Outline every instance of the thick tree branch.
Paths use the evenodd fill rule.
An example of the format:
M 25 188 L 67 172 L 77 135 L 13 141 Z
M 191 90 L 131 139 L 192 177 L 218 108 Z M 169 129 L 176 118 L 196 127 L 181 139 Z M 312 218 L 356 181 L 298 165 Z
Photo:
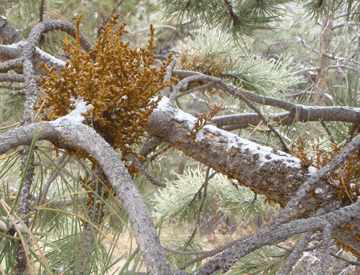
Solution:
M 210 166 L 215 170 L 238 180 L 257 192 L 265 194 L 270 198 L 284 204 L 288 202 L 296 192 L 298 188 L 310 174 L 309 170 L 301 165 L 298 159 L 287 154 L 268 147 L 262 146 L 241 138 L 234 134 L 219 129 L 211 125 L 206 125 L 199 131 L 194 139 L 188 136 L 189 132 L 193 130 L 197 119 L 175 107 L 171 106 L 165 97 L 160 102 L 158 109 L 154 110 L 150 118 L 151 120 L 146 129 L 149 133 L 167 141 L 188 155 Z
M 120 160 L 118 156 L 108 143 L 92 129 L 85 125 L 81 124 L 74 124 L 73 122 L 63 119 L 52 122 L 43 122 L 21 127 L 5 133 L 0 136 L 0 154 L 4 153 L 21 145 L 26 145 L 30 144 L 36 129 L 39 128 L 39 140 L 49 140 L 57 146 L 61 148 L 65 148 L 69 150 L 82 150 L 88 153 L 99 163 L 111 184 L 117 196 L 120 200 L 129 217 L 132 228 L 146 265 L 148 269 L 148 274 L 157 275 L 162 274 L 171 275 L 170 269 L 160 243 L 149 212 L 142 197 L 132 182 L 132 180 L 124 165 Z
M 25 78 L 24 75 L 14 74 L 10 74 L 0 73 L 0 82 L 17 82 L 22 83 L 20 82 L 25 82 Z M 40 82 L 40 77 L 36 76 L 34 78 L 36 82 Z
M 314 174 L 315 169 L 309 170 L 301 165 L 298 159 L 274 149 L 256 144 L 210 125 L 204 126 L 197 134 L 195 138 L 189 137 L 189 133 L 193 130 L 197 119 L 170 105 L 168 100 L 163 98 L 159 105 L 158 109 L 154 110 L 151 116 L 151 120 L 147 128 L 148 132 L 168 142 L 190 156 L 220 172 L 238 180 L 242 184 L 247 186 L 257 193 L 262 194 L 286 207 L 276 219 L 276 223 L 280 224 L 286 221 L 295 209 L 296 217 L 306 214 L 313 216 L 318 209 L 323 208 L 328 212 L 340 207 L 341 203 L 335 196 L 334 187 L 321 178 L 339 165 L 353 152 L 357 149 L 360 141 L 360 136 L 355 137 L 336 157 L 318 172 Z M 347 232 L 342 227 L 334 236 L 360 253 L 360 245 L 355 240 L 354 233 Z M 316 195 L 311 195 L 310 189 L 314 190 Z
M 277 275 L 287 275 L 291 273 L 293 267 L 296 263 L 298 259 L 301 255 L 305 249 L 310 240 L 313 233 L 314 232 L 305 232 L 307 233 L 303 234 L 301 238 L 292 251 L 289 258 L 283 266 Z
M 279 124 L 280 125 L 289 125 L 295 122 L 325 121 L 329 121 L 348 122 L 355 123 L 359 121 L 360 117 L 360 108 L 344 107 L 339 106 L 327 107 L 316 106 L 312 107 L 301 105 L 296 105 L 296 112 L 286 112 L 278 114 L 270 114 L 268 120 Z M 257 125 L 261 120 L 256 113 L 247 113 L 245 114 L 240 114 L 230 115 L 218 117 L 214 117 L 210 122 L 219 127 L 225 127 L 235 125 L 241 125 L 245 126 L 252 125 Z
M 25 40 L 24 39 L 18 30 L 11 25 L 8 21 L 6 17 L 2 16 L 0 16 L 0 44 L 11 44 L 19 42 L 23 40 Z
M 360 119 L 360 108 L 335 106 L 331 107 L 311 106 L 306 106 L 292 103 L 274 98 L 251 93 L 229 84 L 224 83 L 221 79 L 190 71 L 182 71 L 174 70 L 174 75 L 184 78 L 180 84 L 179 87 L 188 83 L 199 80 L 208 82 L 210 86 L 219 88 L 236 96 L 239 97 L 240 94 L 244 96 L 248 99 L 257 103 L 284 109 L 289 112 L 277 114 L 269 114 L 269 121 L 277 122 L 282 125 L 288 125 L 297 121 L 301 122 L 316 121 L 333 121 L 350 122 L 357 123 Z M 239 114 L 216 117 L 211 120 L 211 122 L 218 127 L 223 127 L 235 125 L 241 125 L 241 127 L 245 127 L 250 124 L 255 126 L 263 120 L 257 113 L 247 113 L 245 114 Z
M 23 58 L 20 57 L 18 58 L 5 61 L 4 62 L 0 64 L 0 71 L 1 73 L 5 73 L 11 70 L 13 70 L 20 71 L 18 70 L 22 69 L 23 63 Z
M 342 223 L 346 223 L 353 218 L 358 218 L 359 214 L 360 200 L 354 204 L 318 217 L 293 221 L 287 224 L 281 225 L 274 230 L 274 228 L 268 227 L 264 228 L 253 234 L 240 239 L 239 242 L 232 247 L 207 262 L 197 275 L 217 274 L 213 272 L 221 271 L 225 272 L 229 270 L 239 259 L 253 251 L 265 245 L 274 244 L 287 239 L 288 237 L 307 232 L 321 230 L 330 224 L 334 227 L 338 226 Z

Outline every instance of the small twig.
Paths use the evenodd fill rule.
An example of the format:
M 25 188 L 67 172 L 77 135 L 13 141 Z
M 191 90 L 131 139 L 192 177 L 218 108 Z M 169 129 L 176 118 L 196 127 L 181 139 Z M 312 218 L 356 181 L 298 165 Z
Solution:
M 229 12 L 231 18 L 233 22 L 233 25 L 236 26 L 240 24 L 240 20 L 238 16 L 235 13 L 231 4 L 228 0 L 224 0 L 225 3 Z
M 172 147 L 171 146 L 171 145 L 168 144 L 153 154 L 148 158 L 148 161 L 151 162 L 158 156 L 165 152 Z
M 330 252 L 330 255 L 343 261 L 350 263 L 350 264 L 360 266 L 360 262 L 354 261 L 349 260 L 340 256 L 339 256 L 332 252 Z
M 206 173 L 205 180 L 203 184 L 204 191 L 202 199 L 200 203 L 199 209 L 197 215 L 197 219 L 192 233 L 189 238 L 189 240 L 185 243 L 184 248 L 185 248 L 190 244 L 194 237 L 196 233 L 200 223 L 201 213 L 202 212 L 205 201 L 207 195 L 207 191 L 208 183 L 210 178 L 209 176 L 210 170 L 210 166 L 207 167 Z
M 352 203 L 354 203 L 353 199 L 352 199 L 348 190 L 345 183 L 343 176 L 341 175 L 340 181 L 343 185 L 343 187 L 345 190 L 348 197 Z
M 289 253 L 289 251 L 292 251 L 288 259 L 279 272 L 278 275 L 286 275 L 291 273 L 293 267 L 296 263 L 298 259 L 305 249 L 310 240 L 313 233 L 314 232 L 306 232 L 301 238 L 294 248 L 295 249 L 286 249 Z M 282 247 L 280 248 L 284 249 L 286 248 Z
M 44 12 L 44 8 L 45 0 L 41 0 L 40 7 L 40 11 L 39 22 L 45 21 L 43 19 Z
M 324 121 L 322 121 L 320 122 L 323 127 L 327 133 L 329 137 L 331 142 L 335 144 L 335 142 L 330 131 Z
M 283 151 L 287 153 L 290 153 L 290 150 L 284 141 L 281 136 L 275 129 L 267 120 L 260 111 L 251 101 L 247 99 L 247 97 L 243 95 L 243 94 L 236 91 L 234 91 L 234 95 L 235 95 L 240 98 L 252 109 L 253 109 L 264 122 L 269 128 L 278 138 L 282 146 Z
M 198 90 L 200 90 L 206 88 L 211 87 L 211 83 L 207 84 L 200 86 L 194 88 L 185 92 L 180 93 L 174 96 L 175 100 L 176 99 L 178 98 L 194 92 Z
M 50 186 L 53 181 L 54 181 L 61 171 L 61 170 L 59 171 L 53 171 L 50 176 L 43 190 L 39 201 L 39 205 L 45 204 L 44 203 Z M 71 158 L 71 156 L 64 154 L 60 160 L 59 161 L 58 167 L 61 169 L 66 165 Z
M 323 253 L 321 261 L 321 274 L 325 274 L 324 275 L 329 273 L 330 253 L 330 245 L 332 237 L 331 235 L 332 231 L 332 224 L 330 223 L 328 223 L 323 230 Z
M 157 28 L 165 28 L 173 30 L 176 30 L 176 27 L 171 26 L 167 25 L 156 25 L 152 27 Z M 135 34 L 139 32 L 148 31 L 149 31 L 149 28 L 144 28 L 137 30 L 136 30 L 128 33 L 131 34 Z
M 157 186 L 164 187 L 168 186 L 166 184 L 159 181 L 148 173 L 142 166 L 139 162 L 139 160 L 133 155 L 131 155 L 133 160 L 133 162 L 144 175 L 150 182 Z
M 358 65 L 360 65 L 360 63 L 350 59 L 346 59 L 342 57 L 338 57 L 333 54 L 326 53 L 322 53 L 326 56 L 334 60 L 345 61 Z M 297 37 L 298 41 L 305 47 L 309 49 L 313 52 L 317 54 L 319 54 L 319 51 L 314 49 L 314 47 L 310 47 L 310 46 L 306 44 L 305 40 L 301 37 Z
M 200 193 L 203 188 L 204 188 L 205 183 L 205 181 L 194 195 L 192 199 L 189 203 L 189 205 L 195 200 Z M 210 175 L 208 180 L 210 180 L 216 173 L 215 171 L 214 173 Z M 188 166 L 194 165 L 198 165 L 201 163 L 196 163 L 192 164 L 188 164 Z

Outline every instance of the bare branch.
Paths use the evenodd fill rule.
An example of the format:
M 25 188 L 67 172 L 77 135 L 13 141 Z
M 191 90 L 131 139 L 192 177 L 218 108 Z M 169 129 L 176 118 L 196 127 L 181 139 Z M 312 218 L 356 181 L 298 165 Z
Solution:
M 11 70 L 17 70 L 22 69 L 23 63 L 23 58 L 19 57 L 19 58 L 8 60 L 1 63 L 0 67 L 0 71 L 1 73 L 5 73 Z
M 24 75 L 16 74 L 14 74 L 0 73 L 0 82 L 17 82 L 22 83 L 20 82 L 25 82 L 25 78 Z M 35 79 L 35 80 L 37 83 L 40 82 L 40 77 L 36 76 Z
M 144 175 L 150 182 L 157 186 L 164 187 L 168 186 L 166 184 L 161 182 L 149 174 L 142 166 L 137 158 L 133 155 L 131 155 L 133 160 L 133 162 Z
M 57 146 L 61 148 L 66 148 L 70 150 L 78 149 L 83 150 L 93 156 L 95 160 L 99 163 L 112 186 L 117 196 L 120 200 L 129 217 L 136 239 L 142 253 L 149 274 L 153 275 L 158 274 L 170 275 L 171 272 L 159 240 L 149 212 L 142 197 L 134 185 L 131 178 L 124 165 L 120 160 L 117 154 L 103 138 L 92 129 L 85 125 L 81 124 L 74 124 L 63 119 L 60 124 L 58 121 L 37 123 L 15 129 L 0 135 L 0 154 L 15 148 L 20 145 L 29 145 L 36 128 L 40 128 L 39 135 L 39 140 L 49 140 Z
M 293 267 L 296 263 L 298 259 L 301 255 L 305 249 L 310 240 L 313 233 L 314 232 L 306 232 L 301 238 L 292 251 L 292 252 L 289 258 L 278 273 L 276 274 L 279 275 L 287 275 L 291 273 Z
M 199 272 L 198 275 L 212 274 L 215 272 L 221 271 L 225 272 L 229 270 L 239 259 L 253 251 L 265 245 L 274 244 L 284 240 L 288 237 L 307 232 L 311 232 L 325 228 L 330 222 L 332 226 L 338 226 L 342 223 L 346 223 L 351 219 L 359 216 L 360 199 L 354 204 L 321 216 L 312 218 L 293 221 L 287 224 L 281 225 L 275 229 L 268 226 L 249 236 L 242 238 L 232 247 L 225 251 L 221 254 L 209 260 Z
M 327 275 L 329 273 L 330 253 L 330 245 L 332 237 L 331 234 L 333 225 L 330 223 L 329 223 L 324 227 L 323 232 L 323 253 L 321 261 L 321 271 L 323 275 Z
M 205 180 L 201 188 L 200 189 L 204 188 L 204 191 L 200 204 L 197 215 L 197 217 L 193 231 L 190 236 L 188 240 L 185 244 L 184 247 L 186 248 L 191 242 L 195 236 L 195 235 L 200 224 L 201 213 L 206 200 L 207 192 L 208 185 L 210 177 L 209 178 L 210 169 L 209 165 L 206 170 L 206 173 Z
M 17 58 L 21 56 L 21 52 L 20 45 L 22 45 L 25 43 L 22 41 L 20 42 L 17 43 L 19 44 L 5 45 L 0 45 L 0 60 L 5 61 L 3 60 L 13 59 Z M 18 46 L 20 47 L 17 47 Z
M 16 43 L 21 41 L 24 40 L 24 39 L 18 30 L 12 26 L 11 25 L 8 21 L 6 17 L 2 16 L 0 16 L 0 38 L 1 44 L 9 43 L 10 44 Z
M 61 171 L 53 171 L 50 176 L 45 185 L 42 191 L 40 200 L 39 201 L 39 205 L 41 205 L 45 202 L 48 191 L 52 182 L 54 181 Z M 64 153 L 62 157 L 59 161 L 59 164 L 55 167 L 62 169 L 68 162 L 71 158 L 69 155 L 65 154 Z

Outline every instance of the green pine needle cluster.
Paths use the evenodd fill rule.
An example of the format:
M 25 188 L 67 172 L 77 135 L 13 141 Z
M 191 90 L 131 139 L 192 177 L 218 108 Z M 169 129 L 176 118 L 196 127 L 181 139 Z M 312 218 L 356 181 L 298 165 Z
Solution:
M 182 51 L 178 58 L 179 66 L 181 69 L 198 71 L 212 76 L 219 77 L 238 85 L 247 90 L 265 95 L 272 96 L 279 91 L 285 92 L 301 82 L 301 77 L 295 73 L 300 69 L 293 63 L 293 59 L 289 56 L 280 56 L 279 60 L 269 59 L 271 60 L 264 59 L 250 53 L 245 42 L 241 44 L 234 41 L 230 35 L 226 35 L 217 28 L 213 29 L 204 28 L 201 35 L 196 36 L 194 39 L 188 39 L 179 47 Z
M 196 18 L 202 23 L 214 27 L 218 26 L 225 32 L 231 33 L 237 37 L 244 35 L 253 36 L 255 30 L 270 29 L 272 28 L 274 23 L 282 19 L 281 17 L 284 13 L 284 5 L 282 5 L 291 1 L 281 0 L 259 1 L 252 1 L 240 0 L 236 1 L 226 0 L 221 1 L 219 0 L 215 1 L 207 0 L 203 1 L 197 0 L 193 1 L 187 0 L 176 1 L 162 0 L 161 5 L 164 9 L 165 14 L 169 17 L 176 17 L 180 20 L 187 18 L 193 19 Z
M 195 221 L 200 202 L 203 195 L 203 190 L 199 191 L 205 181 L 205 176 L 201 165 L 195 169 L 186 169 L 182 175 L 177 175 L 178 179 L 169 184 L 168 188 L 160 190 L 154 197 L 153 203 L 155 212 L 155 218 L 169 220 L 174 219 L 180 221 L 194 222 Z M 265 197 L 260 195 L 255 198 L 254 194 L 250 189 L 231 181 L 224 174 L 217 174 L 209 181 L 206 201 L 204 206 L 203 213 L 213 213 L 220 212 L 228 215 L 234 218 L 241 217 L 245 220 L 250 220 L 262 216 L 266 211 L 271 212 L 277 211 L 274 205 L 265 204 Z

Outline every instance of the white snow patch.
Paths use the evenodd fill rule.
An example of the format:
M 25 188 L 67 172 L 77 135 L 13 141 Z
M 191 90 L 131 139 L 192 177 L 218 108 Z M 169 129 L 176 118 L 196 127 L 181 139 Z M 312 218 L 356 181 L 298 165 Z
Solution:
M 8 45 L 0 45 L 3 47 L 16 49 L 20 49 L 19 50 L 23 48 L 24 47 L 26 42 L 23 40 L 21 41 L 19 41 L 19 42 Z
M 243 152 L 249 150 L 252 155 L 258 155 L 258 161 L 263 164 L 267 162 L 272 161 L 279 160 L 287 165 L 287 166 L 297 168 L 301 168 L 300 160 L 290 155 L 280 151 L 274 150 L 273 148 L 261 145 L 239 137 L 236 135 L 220 129 L 213 125 L 207 125 L 203 127 L 203 130 L 211 133 L 215 135 L 219 136 L 219 142 L 226 143 L 227 145 L 226 151 L 230 151 L 233 147 L 238 149 Z M 203 137 L 203 131 L 199 131 L 196 138 L 201 140 Z
M 169 99 L 167 97 L 163 97 L 159 102 L 157 108 L 159 110 L 163 112 L 168 112 L 170 111 L 173 115 L 174 119 L 178 122 L 181 123 L 185 122 L 186 126 L 189 130 L 193 130 L 198 119 L 191 115 L 177 108 L 173 108 L 169 103 Z
M 186 123 L 186 127 L 190 129 L 188 130 L 193 130 L 198 119 L 191 115 L 179 109 L 176 109 L 176 112 L 174 113 L 174 117 L 177 122 L 181 123 L 185 122 Z
M 67 123 L 74 124 L 79 124 L 83 122 L 84 118 L 81 114 L 85 113 L 92 108 L 93 108 L 93 106 L 87 102 L 84 102 L 82 98 L 75 100 L 73 100 L 75 105 L 75 109 L 73 110 L 68 114 L 66 116 L 60 117 L 54 121 L 52 122 L 55 124 L 59 126 L 63 124 L 69 124 Z
M 258 162 L 262 165 L 267 162 L 280 161 L 289 167 L 293 167 L 299 170 L 302 166 L 299 159 L 281 151 L 278 151 L 270 147 L 264 146 L 239 137 L 232 133 L 220 129 L 213 125 L 205 125 L 196 135 L 196 140 L 201 141 L 205 136 L 206 132 L 211 133 L 218 137 L 217 142 L 227 145 L 225 150 L 228 151 L 232 149 L 233 147 L 237 149 L 241 152 L 245 152 L 249 150 L 251 155 L 258 155 Z M 157 108 L 159 111 L 166 112 L 171 112 L 175 120 L 181 123 L 185 123 L 188 129 L 191 130 L 195 127 L 195 125 L 197 118 L 178 109 L 171 106 L 167 97 L 163 97 L 159 102 Z M 308 173 L 312 173 L 316 172 L 316 168 L 310 168 Z
M 49 63 L 56 64 L 58 66 L 64 67 L 66 63 L 67 62 L 61 61 L 63 60 L 58 59 L 51 55 L 43 51 L 38 48 L 36 48 L 36 53 L 39 54 L 41 59 L 49 60 L 51 62 Z
M 307 174 L 310 175 L 315 174 L 318 170 L 316 168 L 311 166 L 311 167 L 308 168 L 309 173 Z
M 163 96 L 165 97 L 162 97 L 160 101 L 158 103 L 157 109 L 161 110 L 162 111 L 170 110 L 169 99 L 170 98 Z
M 315 190 L 315 194 L 323 194 L 324 192 L 324 190 L 320 188 L 316 188 Z

